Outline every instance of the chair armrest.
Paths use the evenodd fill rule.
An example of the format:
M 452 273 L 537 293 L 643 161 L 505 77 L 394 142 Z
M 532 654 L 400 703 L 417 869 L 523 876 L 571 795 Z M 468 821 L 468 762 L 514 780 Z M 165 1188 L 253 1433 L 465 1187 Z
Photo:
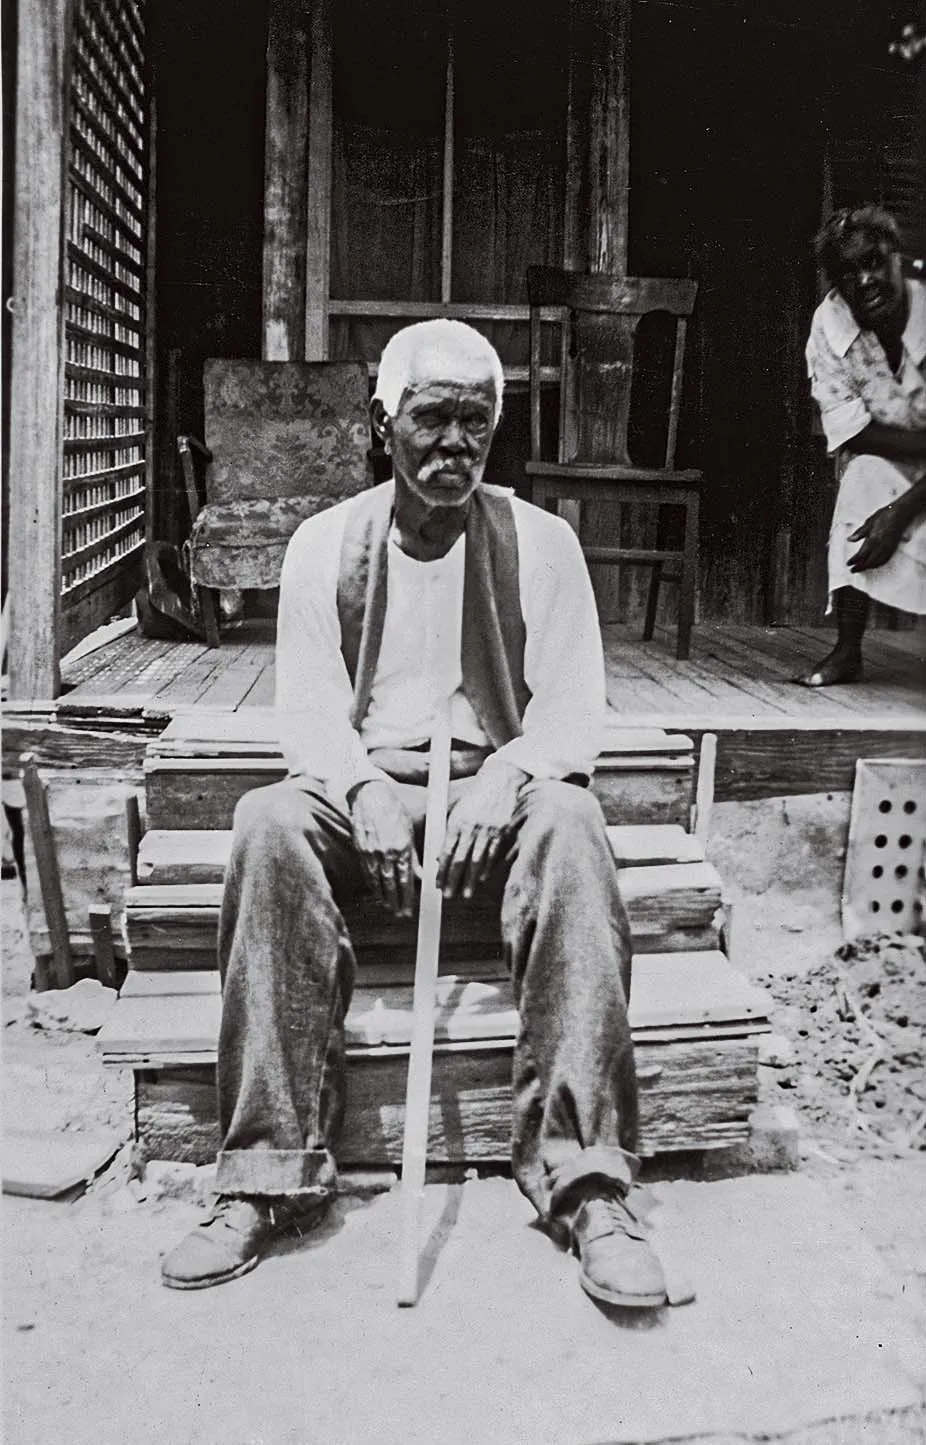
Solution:
M 205 500 L 204 487 L 200 488 L 200 483 L 194 458 L 194 453 L 204 464 L 212 461 L 212 452 L 194 436 L 182 433 L 177 439 L 189 509 L 191 526 L 195 521 Z

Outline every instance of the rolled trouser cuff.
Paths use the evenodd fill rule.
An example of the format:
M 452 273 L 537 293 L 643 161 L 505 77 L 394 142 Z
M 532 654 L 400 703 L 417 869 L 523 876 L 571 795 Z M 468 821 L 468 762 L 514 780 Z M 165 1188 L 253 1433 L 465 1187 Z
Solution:
M 217 1157 L 216 1188 L 218 1194 L 276 1196 L 320 1195 L 334 1192 L 337 1176 L 336 1164 L 329 1150 L 294 1150 L 244 1149 L 220 1151 Z
M 624 1194 L 629 1192 L 638 1174 L 640 1161 L 637 1156 L 616 1146 L 596 1145 L 577 1152 L 557 1170 L 550 1196 L 550 1213 L 553 1218 L 569 1223 L 580 1202 L 598 1188 L 616 1187 Z

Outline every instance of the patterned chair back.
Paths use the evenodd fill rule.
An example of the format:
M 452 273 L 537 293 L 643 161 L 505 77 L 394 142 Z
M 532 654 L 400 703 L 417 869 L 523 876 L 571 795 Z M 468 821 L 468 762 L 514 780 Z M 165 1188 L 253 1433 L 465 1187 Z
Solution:
M 204 364 L 205 440 L 214 457 L 207 471 L 207 503 L 276 500 L 282 497 L 323 497 L 331 504 L 365 489 L 372 481 L 369 458 L 370 434 L 367 367 L 361 362 L 271 362 L 255 360 L 209 359 Z

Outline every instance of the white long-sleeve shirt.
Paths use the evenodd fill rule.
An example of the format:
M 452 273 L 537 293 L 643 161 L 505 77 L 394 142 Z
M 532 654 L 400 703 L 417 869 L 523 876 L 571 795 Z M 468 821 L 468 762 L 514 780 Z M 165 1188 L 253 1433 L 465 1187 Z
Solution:
M 484 733 L 462 689 L 461 640 L 465 537 L 461 537 L 444 558 L 425 563 L 405 555 L 390 536 L 386 616 L 368 711 L 358 731 L 351 724 L 352 687 L 342 652 L 337 592 L 342 540 L 352 498 L 302 523 L 289 544 L 282 571 L 276 654 L 276 703 L 281 746 L 290 772 L 321 780 L 332 797 L 340 800 L 359 781 L 384 776 L 368 757 L 373 748 L 418 746 L 428 739 L 437 706 L 450 704 L 453 736 L 463 741 L 487 745 Z M 593 592 L 578 541 L 566 521 L 512 497 L 519 556 L 519 586 L 526 636 L 523 677 L 531 695 L 522 723 L 523 733 L 493 754 L 538 778 L 560 778 L 574 772 L 591 773 L 600 745 L 606 704 L 602 647 Z

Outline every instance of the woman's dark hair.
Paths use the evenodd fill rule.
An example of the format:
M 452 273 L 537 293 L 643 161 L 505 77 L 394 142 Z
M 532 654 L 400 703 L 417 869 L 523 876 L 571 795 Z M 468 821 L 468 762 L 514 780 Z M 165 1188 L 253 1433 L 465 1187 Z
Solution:
M 887 242 L 893 251 L 899 251 L 901 246 L 900 230 L 892 214 L 876 203 L 867 203 L 857 206 L 840 208 L 829 217 L 815 237 L 814 246 L 815 256 L 825 272 L 831 284 L 836 284 L 841 266 L 842 249 L 846 240 L 850 235 L 859 233 L 874 240 Z

